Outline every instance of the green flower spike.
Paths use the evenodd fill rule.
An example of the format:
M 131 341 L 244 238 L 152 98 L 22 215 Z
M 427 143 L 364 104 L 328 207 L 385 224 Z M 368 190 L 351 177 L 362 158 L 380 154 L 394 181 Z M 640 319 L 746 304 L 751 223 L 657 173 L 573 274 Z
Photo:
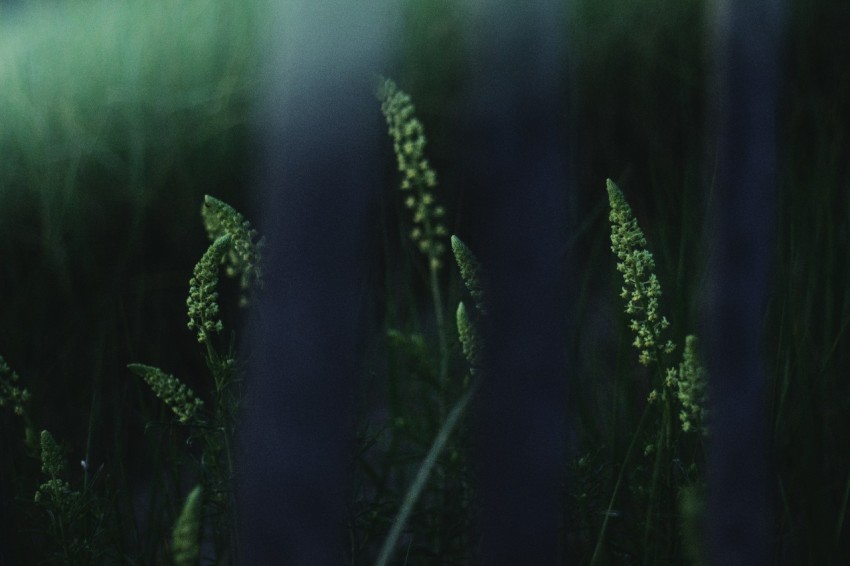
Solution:
M 44 429 L 40 435 L 42 472 L 51 479 L 41 484 L 35 494 L 34 500 L 37 504 L 68 514 L 79 504 L 81 497 L 79 492 L 71 490 L 69 483 L 61 478 L 65 470 L 65 464 L 62 451 L 52 435 Z
M 662 344 L 662 333 L 669 325 L 667 319 L 659 314 L 659 300 L 661 296 L 661 288 L 655 273 L 655 263 L 652 255 L 646 248 L 647 242 L 623 194 L 614 182 L 608 179 L 607 188 L 611 210 L 609 216 L 611 227 L 611 249 L 618 258 L 617 269 L 623 274 L 624 284 L 620 294 L 621 298 L 628 299 L 625 312 L 631 316 L 630 328 L 635 332 L 634 346 L 639 352 L 639 362 L 644 365 L 649 365 L 660 352 L 671 353 L 676 346 L 669 340 Z
M 190 281 L 190 290 L 187 302 L 189 322 L 188 328 L 197 331 L 198 342 L 205 342 L 213 332 L 220 332 L 223 328 L 222 322 L 218 319 L 219 307 L 217 302 L 218 294 L 216 290 L 218 279 L 218 268 L 226 251 L 227 251 L 232 239 L 231 235 L 226 234 L 215 240 L 204 254 L 194 269 L 194 275 Z
M 448 233 L 440 219 L 445 216 L 445 208 L 436 204 L 433 192 L 437 185 L 437 177 L 424 155 L 426 140 L 422 124 L 415 116 L 415 108 L 409 95 L 398 89 L 397 85 L 390 79 L 384 79 L 380 85 L 377 95 L 381 103 L 381 109 L 386 119 L 402 179 L 400 187 L 403 192 L 409 192 L 404 201 L 405 206 L 412 210 L 414 226 L 410 233 L 411 238 L 429 259 L 429 267 L 435 271 L 442 266 L 441 257 L 446 249 L 443 240 Z
M 12 370 L 0 355 L 0 407 L 10 406 L 16 415 L 21 416 L 25 414 L 30 397 L 29 391 L 16 385 L 20 378 L 17 373 Z
M 482 314 L 487 314 L 484 305 L 484 293 L 481 274 L 481 267 L 479 262 L 461 239 L 454 235 L 451 235 L 451 246 L 464 283 L 474 300 L 476 309 Z
M 202 487 L 198 484 L 188 495 L 173 530 L 172 537 L 173 542 L 172 551 L 173 565 L 178 566 L 193 566 L 198 563 L 200 556 L 200 539 L 202 512 Z
M 475 373 L 480 365 L 480 340 L 474 324 L 470 320 L 464 303 L 460 301 L 456 314 L 458 333 L 464 355 L 471 368 L 471 373 Z
M 707 371 L 700 365 L 698 357 L 698 342 L 696 336 L 690 335 L 686 337 L 683 358 L 678 370 L 678 398 L 682 406 L 682 410 L 679 415 L 683 431 L 687 432 L 691 430 L 702 430 L 703 434 L 708 434 L 705 425 L 707 414 Z
M 47 430 L 43 430 L 40 436 L 42 471 L 46 475 L 53 479 L 58 477 L 64 473 L 65 465 L 61 449 L 51 434 Z
M 207 194 L 202 209 L 202 216 L 207 233 L 211 241 L 215 241 L 225 235 L 230 235 L 232 239 L 232 244 L 226 256 L 226 274 L 230 277 L 240 276 L 240 289 L 246 291 L 252 287 L 262 287 L 261 250 L 263 243 L 262 239 L 258 239 L 258 234 L 244 217 L 229 205 Z M 240 303 L 247 304 L 247 298 L 243 295 Z
M 174 413 L 182 424 L 188 423 L 194 419 L 196 413 L 203 408 L 203 401 L 195 395 L 195 393 L 177 378 L 164 372 L 158 368 L 136 363 L 132 363 L 127 366 L 129 370 L 143 379 L 151 388 L 155 395 L 165 403 Z

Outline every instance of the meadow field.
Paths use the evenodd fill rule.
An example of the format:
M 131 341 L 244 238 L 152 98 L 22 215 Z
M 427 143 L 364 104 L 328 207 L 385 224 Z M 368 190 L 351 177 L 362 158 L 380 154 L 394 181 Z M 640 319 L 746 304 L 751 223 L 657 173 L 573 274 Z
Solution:
M 234 564 L 232 461 L 239 449 L 230 443 L 238 422 L 246 345 L 241 327 L 254 303 L 241 307 L 243 294 L 259 291 L 262 228 L 256 206 L 257 98 L 266 84 L 262 64 L 270 35 L 265 3 L 224 0 L 42 0 L 0 6 L 0 392 L 0 564 Z M 566 357 L 569 462 L 563 473 L 562 552 L 564 564 L 704 564 L 705 454 L 711 412 L 697 340 L 703 325 L 707 259 L 713 247 L 705 210 L 711 198 L 716 149 L 709 142 L 712 58 L 709 13 L 705 0 L 576 0 L 564 3 L 569 151 L 569 233 L 563 247 L 574 268 Z M 392 93 L 406 93 L 424 137 L 433 178 L 405 194 L 389 129 L 376 249 L 372 342 L 365 347 L 343 550 L 350 563 L 474 564 L 475 484 L 465 410 L 477 383 L 474 325 L 484 324 L 467 249 L 450 238 L 463 237 L 474 202 L 466 189 L 457 125 L 465 85 L 463 3 L 405 0 L 401 35 L 386 74 L 396 86 L 374 97 L 392 125 Z M 850 43 L 850 8 L 828 0 L 789 1 L 782 47 L 772 295 L 763 319 L 771 466 L 772 552 L 776 564 L 833 564 L 850 551 L 850 266 Z M 654 306 L 670 324 L 649 329 L 654 342 L 633 348 L 638 323 L 622 294 L 622 261 L 640 261 L 664 289 Z M 612 235 L 620 225 L 631 247 L 612 251 Z M 407 517 L 402 530 L 392 530 L 401 511 Z

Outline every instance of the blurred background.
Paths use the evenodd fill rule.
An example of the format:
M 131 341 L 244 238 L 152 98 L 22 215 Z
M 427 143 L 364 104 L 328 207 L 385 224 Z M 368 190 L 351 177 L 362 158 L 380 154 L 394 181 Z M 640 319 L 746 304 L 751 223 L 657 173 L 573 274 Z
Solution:
M 50 1 L 0 3 L 0 353 L 33 393 L 33 417 L 41 427 L 60 432 L 72 463 L 88 458 L 90 466 L 108 468 L 116 508 L 136 510 L 123 515 L 129 526 L 141 515 L 134 494 L 148 488 L 150 472 L 168 455 L 157 451 L 168 429 L 145 429 L 147 422 L 168 420 L 160 403 L 125 369 L 128 361 L 157 365 L 203 391 L 201 361 L 194 336 L 185 327 L 185 299 L 192 268 L 207 246 L 199 212 L 204 193 L 219 197 L 251 217 L 255 132 L 264 119 L 252 106 L 266 79 L 262 65 L 269 29 L 262 0 Z M 699 0 L 573 0 L 564 2 L 570 157 L 571 232 L 563 249 L 576 258 L 575 321 L 567 348 L 576 361 L 568 402 L 574 417 L 573 451 L 622 453 L 645 396 L 647 375 L 637 380 L 609 245 L 605 178 L 615 179 L 622 187 L 655 254 L 668 317 L 679 334 L 698 330 L 705 252 L 712 247 L 711 234 L 703 230 L 706 199 L 711 199 L 715 151 L 708 143 L 712 55 L 709 5 Z M 829 0 L 789 0 L 782 53 L 778 151 L 776 275 L 766 324 L 770 423 L 772 434 L 775 551 L 783 563 L 824 563 L 850 540 L 845 514 L 850 496 L 850 291 L 848 275 L 850 164 L 850 5 Z M 449 211 L 449 232 L 462 234 L 477 205 L 464 190 L 463 142 L 456 129 L 464 90 L 464 13 L 461 5 L 433 0 L 405 0 L 403 21 L 388 74 L 412 96 L 428 137 L 428 155 L 441 180 L 439 197 Z M 406 214 L 396 189 L 390 148 L 383 202 L 384 302 L 378 307 L 393 327 L 415 326 L 413 305 L 428 302 L 425 271 L 406 236 Z M 10 412 L 1 412 L 0 427 L 0 563 L 31 563 L 37 552 L 26 533 L 31 478 L 38 476 L 38 462 L 25 455 L 20 424 Z M 143 539 L 124 543 L 146 564 Z M 239 321 L 239 312 L 224 302 L 226 320 Z

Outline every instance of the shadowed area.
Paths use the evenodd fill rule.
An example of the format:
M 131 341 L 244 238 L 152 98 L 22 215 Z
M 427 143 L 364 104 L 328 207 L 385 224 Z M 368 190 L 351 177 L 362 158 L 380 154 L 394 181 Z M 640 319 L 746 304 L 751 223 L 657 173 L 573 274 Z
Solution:
M 783 8 L 781 2 L 715 2 L 717 117 L 718 174 L 715 201 L 711 213 L 715 242 L 710 270 L 711 296 L 708 313 L 710 386 L 712 405 L 709 469 L 709 546 L 712 563 L 750 565 L 770 563 L 770 518 L 766 398 L 767 394 L 764 349 L 766 308 L 770 296 L 775 247 L 776 161 L 776 114 L 779 91 L 780 41 Z
M 364 305 L 370 292 L 365 285 L 373 256 L 367 248 L 369 230 L 374 230 L 379 141 L 384 129 L 374 94 L 391 30 L 390 11 L 383 1 L 367 7 L 339 2 L 290 2 L 287 18 L 280 18 L 280 45 L 274 45 L 268 65 L 274 82 L 261 105 L 266 121 L 259 203 L 260 230 L 268 236 L 269 250 L 266 290 L 259 309 L 262 315 L 253 328 L 256 350 L 251 361 L 241 433 L 244 452 L 239 485 L 240 543 L 245 564 L 338 564 L 343 562 L 344 512 L 350 478 L 354 423 L 354 404 L 364 343 Z

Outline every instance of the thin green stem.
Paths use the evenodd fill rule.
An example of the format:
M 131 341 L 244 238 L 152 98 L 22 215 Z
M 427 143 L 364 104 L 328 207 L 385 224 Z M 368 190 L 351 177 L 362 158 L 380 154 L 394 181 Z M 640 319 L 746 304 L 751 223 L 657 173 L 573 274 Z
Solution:
M 653 518 L 661 479 L 661 472 L 664 462 L 671 460 L 673 451 L 672 446 L 672 434 L 673 392 L 666 384 L 666 380 L 661 369 L 660 354 L 656 349 L 656 364 L 659 376 L 663 402 L 661 425 L 659 429 L 655 450 L 655 459 L 653 467 L 652 485 L 646 514 L 643 545 L 644 553 L 644 563 L 651 563 L 646 559 L 650 548 L 650 537 L 652 533 L 654 522 Z M 669 464 L 666 468 L 664 487 L 661 506 L 665 511 L 669 511 L 670 496 L 669 492 L 671 485 L 669 474 L 670 469 Z M 669 531 L 669 521 L 665 521 L 667 540 L 671 539 Z
M 590 566 L 596 565 L 601 557 L 601 552 L 605 537 L 609 520 L 618 494 L 628 465 L 633 455 L 637 442 L 640 437 L 649 413 L 650 406 L 647 402 L 637 428 L 628 447 L 615 484 L 600 530 L 595 548 L 590 562 Z
M 406 523 L 427 483 L 429 477 L 437 462 L 437 458 L 446 446 L 451 435 L 459 422 L 469 403 L 477 386 L 473 385 L 470 389 L 466 391 L 452 409 L 434 440 L 428 453 L 407 493 L 389 534 L 385 540 L 375 566 L 386 566 L 391 558 Z
M 430 267 L 430 283 L 432 298 L 434 304 L 435 318 L 437 329 L 437 336 L 440 355 L 439 378 L 439 383 L 441 391 L 441 421 L 445 414 L 449 357 L 445 326 L 444 309 L 437 274 L 438 268 Z
M 439 396 L 438 400 L 439 416 L 439 422 L 446 422 L 446 414 L 449 401 L 448 380 L 448 362 L 449 355 L 445 328 L 444 311 L 437 273 L 438 269 L 433 263 L 429 268 L 430 274 L 430 284 L 434 306 L 440 359 L 439 374 Z M 446 509 L 445 493 L 446 489 L 446 480 L 444 471 L 442 468 L 437 471 L 438 495 L 440 502 L 440 509 Z M 434 548 L 438 553 L 441 549 L 441 538 L 438 534 L 434 542 Z

